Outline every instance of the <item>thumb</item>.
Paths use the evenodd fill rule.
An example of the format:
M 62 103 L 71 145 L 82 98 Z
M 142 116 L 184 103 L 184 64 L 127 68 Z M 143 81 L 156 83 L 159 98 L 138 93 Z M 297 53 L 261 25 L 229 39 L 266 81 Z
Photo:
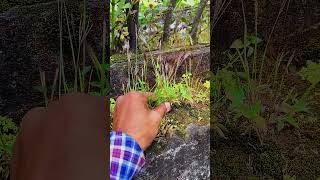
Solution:
M 165 115 L 165 114 L 171 110 L 171 104 L 169 102 L 165 102 L 159 105 L 160 106 L 155 107 L 153 111 L 157 113 L 159 116 L 160 114 L 161 120 Z

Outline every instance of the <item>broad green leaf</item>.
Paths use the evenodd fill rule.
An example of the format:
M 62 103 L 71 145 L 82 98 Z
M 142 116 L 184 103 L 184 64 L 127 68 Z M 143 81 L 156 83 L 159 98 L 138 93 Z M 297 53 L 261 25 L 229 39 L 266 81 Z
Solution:
M 299 73 L 299 75 L 303 78 L 301 79 L 308 80 L 311 84 L 315 85 L 319 83 L 320 81 L 320 63 L 316 63 L 311 61 L 307 61 L 307 67 L 302 68 Z
M 244 47 L 244 45 L 241 39 L 237 39 L 232 43 L 233 44 L 229 47 L 235 49 L 240 49 Z
M 131 3 L 126 3 L 122 8 L 124 9 L 131 8 Z
M 259 38 L 255 36 L 247 36 L 247 40 L 252 44 L 256 44 L 254 43 L 258 44 L 263 41 Z
M 293 106 L 293 107 L 296 113 L 297 112 L 306 112 L 307 111 L 306 102 L 302 99 L 298 99 L 300 100 L 297 100 Z
M 256 120 L 257 117 L 258 119 L 261 109 L 261 104 L 258 102 L 256 102 L 256 103 L 252 105 L 248 105 L 246 104 L 241 107 L 240 108 L 241 113 L 247 118 L 252 120 Z
M 299 128 L 299 125 L 297 121 L 291 116 L 287 116 L 283 119 L 287 122 L 288 122 L 288 123 L 296 128 Z

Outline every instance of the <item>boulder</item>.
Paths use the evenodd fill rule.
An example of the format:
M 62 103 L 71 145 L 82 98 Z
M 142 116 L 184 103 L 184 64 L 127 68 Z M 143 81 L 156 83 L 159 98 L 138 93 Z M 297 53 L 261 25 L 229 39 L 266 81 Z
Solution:
M 140 180 L 158 179 L 175 180 L 199 180 L 210 179 L 210 144 L 209 125 L 201 125 L 189 124 L 185 130 L 187 139 L 182 137 L 182 136 L 175 134 L 168 138 L 166 142 L 165 148 L 164 148 L 158 152 L 151 150 L 146 152 L 146 163 L 144 167 L 141 172 L 135 179 Z

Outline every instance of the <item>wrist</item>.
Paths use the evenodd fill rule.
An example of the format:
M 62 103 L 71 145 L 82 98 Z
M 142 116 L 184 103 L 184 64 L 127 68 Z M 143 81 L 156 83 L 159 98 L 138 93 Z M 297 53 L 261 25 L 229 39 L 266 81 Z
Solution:
M 143 151 L 138 143 L 129 135 L 125 133 L 117 131 L 113 131 L 111 132 L 110 133 L 110 179 L 117 179 L 117 177 L 120 177 L 120 179 L 131 179 L 135 174 L 139 172 L 144 165 L 145 163 L 145 158 L 143 152 Z

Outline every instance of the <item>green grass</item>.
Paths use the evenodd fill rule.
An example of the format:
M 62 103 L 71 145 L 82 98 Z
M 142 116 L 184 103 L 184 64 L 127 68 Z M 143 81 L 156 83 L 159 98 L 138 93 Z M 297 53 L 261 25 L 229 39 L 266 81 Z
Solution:
M 244 31 L 243 38 L 237 39 L 233 42 L 229 49 L 225 54 L 226 64 L 213 75 L 212 92 L 214 102 L 212 106 L 220 109 L 224 107 L 232 114 L 232 118 L 235 122 L 245 120 L 251 125 L 247 128 L 253 128 L 260 137 L 260 133 L 274 124 L 279 131 L 288 126 L 299 128 L 299 115 L 304 114 L 312 115 L 308 111 L 308 98 L 312 97 L 310 91 L 314 89 L 319 80 L 319 65 L 316 63 L 309 62 L 307 67 L 304 67 L 300 72 L 295 74 L 295 76 L 301 76 L 301 78 L 309 81 L 312 85 L 303 92 L 299 91 L 293 87 L 287 87 L 288 78 L 293 75 L 289 70 L 290 65 L 295 57 L 294 54 L 283 52 L 278 55 L 272 65 L 268 61 L 272 60 L 267 55 L 267 51 L 270 45 L 272 35 L 279 18 L 279 17 L 286 5 L 286 0 L 282 4 L 277 17 L 266 42 L 264 42 L 258 37 L 257 26 L 257 12 L 255 18 L 255 31 L 252 35 L 247 32 L 247 27 L 244 7 L 242 6 L 243 13 Z M 255 7 L 256 12 L 258 7 Z
M 106 40 L 106 23 L 103 24 L 102 45 L 102 50 L 100 55 L 97 55 L 96 53 L 87 41 L 88 34 L 93 33 L 91 30 L 92 25 L 87 15 L 86 8 L 87 0 L 83 0 L 84 5 L 82 10 L 80 10 L 80 19 L 77 26 L 70 22 L 70 16 L 67 10 L 67 6 L 65 2 L 60 0 L 57 0 L 59 17 L 58 19 L 59 27 L 59 52 L 58 67 L 56 70 L 54 79 L 51 85 L 49 85 L 45 77 L 45 72 L 40 72 L 41 85 L 36 87 L 37 90 L 43 94 L 44 100 L 46 105 L 56 97 L 60 98 L 61 94 L 76 92 L 86 93 L 99 96 L 105 96 L 109 93 L 110 89 L 109 81 L 107 76 L 110 66 L 106 62 L 106 52 L 105 48 Z M 65 52 L 67 51 L 71 52 L 73 73 L 66 78 L 66 73 L 71 74 L 65 71 Z M 65 47 L 64 37 L 67 36 L 62 32 L 67 32 L 69 47 Z M 72 29 L 79 29 L 79 34 L 74 35 Z

